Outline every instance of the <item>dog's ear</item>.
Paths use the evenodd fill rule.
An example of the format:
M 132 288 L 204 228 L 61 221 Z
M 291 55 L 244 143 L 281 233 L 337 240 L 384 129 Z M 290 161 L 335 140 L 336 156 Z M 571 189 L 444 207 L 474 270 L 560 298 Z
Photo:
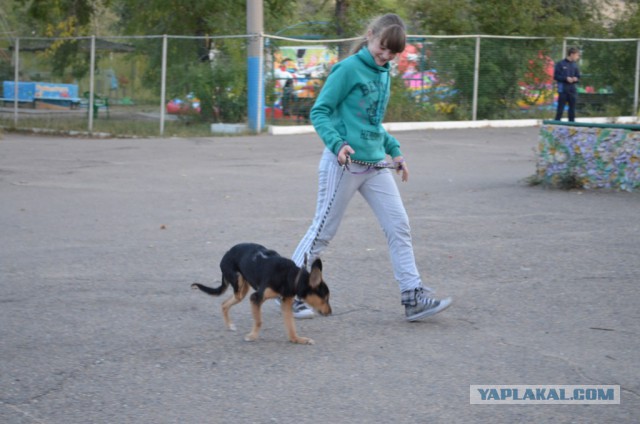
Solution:
M 309 283 L 312 288 L 316 288 L 323 280 L 322 273 L 322 261 L 318 258 L 313 262 L 312 266 L 309 279 Z
M 321 271 L 322 271 L 322 262 L 320 258 L 316 258 L 313 263 L 312 266 L 312 270 L 316 268 Z
M 300 267 L 294 281 L 294 285 L 297 287 L 303 274 L 305 270 L 305 267 Z

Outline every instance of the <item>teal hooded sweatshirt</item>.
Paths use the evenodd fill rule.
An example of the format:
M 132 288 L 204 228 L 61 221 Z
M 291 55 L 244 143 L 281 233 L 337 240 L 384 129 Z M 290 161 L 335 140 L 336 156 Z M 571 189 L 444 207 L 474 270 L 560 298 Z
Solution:
M 318 134 L 327 147 L 336 155 L 345 143 L 350 145 L 355 151 L 351 158 L 359 161 L 376 162 L 384 160 L 387 154 L 393 158 L 402 155 L 399 142 L 385 131 L 382 124 L 390 93 L 389 62 L 383 66 L 378 66 L 366 46 L 355 54 L 334 65 L 310 113 L 311 121 Z

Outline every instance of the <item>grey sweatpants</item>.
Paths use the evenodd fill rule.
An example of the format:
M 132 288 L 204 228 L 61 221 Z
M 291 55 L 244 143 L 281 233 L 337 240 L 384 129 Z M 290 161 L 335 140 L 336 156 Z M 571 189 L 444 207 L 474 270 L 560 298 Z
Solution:
M 292 257 L 293 261 L 299 266 L 303 265 L 305 253 L 309 254 L 309 258 L 318 258 L 335 235 L 349 203 L 356 191 L 360 192 L 375 214 L 386 236 L 395 279 L 399 283 L 400 292 L 417 289 L 423 285 L 416 266 L 412 244 L 409 221 L 398 189 L 391 170 L 385 168 L 366 172 L 367 166 L 352 164 L 345 170 L 338 164 L 336 155 L 326 148 L 319 163 L 319 188 L 315 216 L 311 225 L 297 247 Z

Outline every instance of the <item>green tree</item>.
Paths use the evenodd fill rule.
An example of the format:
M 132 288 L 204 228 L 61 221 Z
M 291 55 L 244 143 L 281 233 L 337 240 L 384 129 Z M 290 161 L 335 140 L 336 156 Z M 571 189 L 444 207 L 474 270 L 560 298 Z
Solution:
M 616 106 L 615 114 L 625 115 L 633 113 L 636 58 L 638 40 L 633 41 L 609 43 L 604 44 L 598 43 L 596 48 L 591 48 L 582 56 L 588 63 L 588 72 L 591 79 L 600 84 L 600 88 L 604 85 L 608 85 L 615 95 Z M 627 39 L 640 39 L 640 1 L 628 1 L 624 12 L 618 20 L 613 22 L 610 31 L 612 37 Z
M 440 35 L 456 35 L 471 34 L 475 32 L 476 23 L 475 18 L 472 13 L 473 0 L 452 0 L 448 1 L 428 0 L 413 0 L 408 2 L 409 16 L 409 22 L 415 33 L 421 34 Z
M 156 35 L 187 35 L 195 38 L 169 40 L 167 56 L 167 91 L 170 96 L 184 97 L 188 93 L 192 93 L 201 100 L 201 119 L 208 121 L 214 119 L 229 122 L 241 121 L 246 110 L 246 39 L 217 38 L 215 36 L 246 35 L 246 0 L 182 0 L 178 2 L 171 0 L 114 0 L 114 9 L 120 18 L 119 28 L 124 34 L 139 35 L 143 34 Z M 158 87 L 161 74 L 161 51 L 158 40 L 143 40 L 136 41 L 137 53 L 147 56 L 148 65 L 144 79 L 147 86 Z M 269 0 L 264 3 L 264 16 L 265 32 L 281 27 L 283 21 L 289 21 L 295 10 L 295 0 Z M 210 62 L 210 53 L 215 57 Z
M 571 35 L 579 35 L 585 32 L 598 34 L 602 27 L 598 22 L 598 13 L 591 0 L 569 0 L 562 2 L 547 0 L 529 0 L 525 2 L 514 0 L 453 0 L 446 2 L 435 0 L 414 0 L 409 3 L 411 8 L 417 11 L 411 18 L 419 33 L 439 35 L 456 35 L 465 34 L 555 37 L 559 38 Z M 524 88 L 533 88 L 547 91 L 545 66 L 555 53 L 553 45 L 559 45 L 561 41 L 531 40 L 511 40 L 483 38 L 481 42 L 480 55 L 478 102 L 478 119 L 510 118 L 529 94 Z M 475 48 L 470 48 L 468 40 L 447 41 L 434 40 L 427 66 L 442 71 L 441 79 L 456 81 L 456 102 L 467 107 L 471 104 L 473 95 L 473 71 Z M 436 47 L 441 44 L 449 44 L 453 48 L 444 50 Z M 444 62 L 448 65 L 446 69 L 438 69 Z
M 640 38 L 640 1 L 638 0 L 626 2 L 626 13 L 621 14 L 621 19 L 614 23 L 611 29 L 611 32 L 614 37 L 623 38 Z
M 410 18 L 413 26 L 420 28 L 425 34 L 444 35 L 483 34 L 492 35 L 551 36 L 580 36 L 586 27 L 591 31 L 600 26 L 594 24 L 599 16 L 598 4 L 603 3 L 595 0 L 567 0 L 560 2 L 553 0 L 529 0 L 525 2 L 518 0 L 452 0 L 445 2 L 438 0 L 412 0 L 407 3 L 407 8 L 412 11 Z
M 50 58 L 53 74 L 61 76 L 69 73 L 75 78 L 79 78 L 87 74 L 89 61 L 89 52 L 85 44 L 79 40 L 65 39 L 69 37 L 78 37 L 92 35 L 92 17 L 99 10 L 106 8 L 110 5 L 111 0 L 18 0 L 18 5 L 23 8 L 16 8 L 17 14 L 25 10 L 28 27 L 32 30 L 30 35 L 57 38 L 46 50 L 44 54 Z

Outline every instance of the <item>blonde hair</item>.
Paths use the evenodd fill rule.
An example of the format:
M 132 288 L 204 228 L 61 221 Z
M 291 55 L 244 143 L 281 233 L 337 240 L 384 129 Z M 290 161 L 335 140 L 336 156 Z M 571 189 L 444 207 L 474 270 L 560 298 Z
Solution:
M 359 40 L 354 43 L 350 51 L 350 55 L 357 53 L 360 49 L 368 44 L 367 34 L 370 32 L 373 38 L 379 38 L 381 43 L 393 53 L 400 53 L 405 50 L 406 38 L 406 29 L 403 21 L 397 14 L 389 13 L 373 19 L 369 24 L 362 40 Z

